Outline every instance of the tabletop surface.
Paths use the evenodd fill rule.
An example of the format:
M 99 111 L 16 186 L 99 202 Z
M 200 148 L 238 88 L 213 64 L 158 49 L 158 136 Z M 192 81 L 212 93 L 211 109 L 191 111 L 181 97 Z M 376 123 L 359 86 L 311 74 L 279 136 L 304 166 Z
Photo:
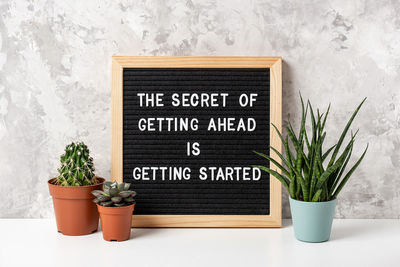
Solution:
M 140 267 L 151 266 L 246 266 L 271 266 L 275 267 L 284 266 L 306 267 L 315 266 L 360 266 L 364 267 L 373 266 L 400 266 L 400 220 L 374 220 L 358 219 L 334 220 L 331 241 L 323 243 L 304 243 L 295 239 L 290 219 L 284 220 L 282 229 L 195 229 L 183 229 L 151 228 L 131 229 L 131 240 L 123 242 L 107 242 L 103 240 L 101 230 L 91 235 L 77 237 L 65 236 L 57 233 L 54 219 L 0 219 L 0 266 L 97 266 L 136 266 Z

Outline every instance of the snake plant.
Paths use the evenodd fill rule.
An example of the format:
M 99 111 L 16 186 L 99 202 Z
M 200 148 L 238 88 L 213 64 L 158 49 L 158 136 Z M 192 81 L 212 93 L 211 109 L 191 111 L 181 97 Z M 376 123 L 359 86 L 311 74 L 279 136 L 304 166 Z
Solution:
M 356 136 L 358 131 L 351 135 L 341 152 L 339 154 L 340 149 L 344 143 L 345 138 L 354 119 L 366 99 L 363 100 L 352 114 L 337 142 L 326 150 L 322 147 L 326 137 L 325 127 L 330 108 L 330 104 L 325 113 L 320 114 L 318 109 L 316 115 L 309 100 L 305 108 L 301 95 L 302 114 L 300 128 L 297 136 L 290 122 L 285 128 L 288 134 L 284 137 L 276 126 L 272 125 L 277 132 L 283 144 L 284 152 L 280 153 L 275 147 L 270 148 L 282 161 L 283 165 L 279 163 L 270 156 L 254 151 L 258 155 L 266 159 L 275 166 L 277 169 L 265 166 L 253 165 L 256 167 L 268 173 L 278 179 L 287 190 L 292 199 L 310 202 L 314 202 L 327 201 L 335 199 L 361 162 L 365 155 L 368 148 L 368 144 L 361 156 L 349 170 L 345 173 L 346 168 L 351 157 Z M 311 135 L 307 132 L 306 127 L 307 113 L 310 112 L 311 126 Z M 277 172 L 279 168 L 281 172 Z

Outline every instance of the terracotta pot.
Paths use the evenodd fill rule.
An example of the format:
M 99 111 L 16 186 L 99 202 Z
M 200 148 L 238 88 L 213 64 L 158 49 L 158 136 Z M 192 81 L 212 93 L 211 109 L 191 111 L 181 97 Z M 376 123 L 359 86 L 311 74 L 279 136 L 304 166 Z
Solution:
M 54 183 L 56 178 L 48 180 L 48 183 L 50 194 L 53 198 L 53 202 L 55 213 L 58 232 L 59 232 L 65 235 L 71 235 L 73 236 L 90 234 L 97 231 L 98 225 L 99 215 L 96 209 L 96 205 L 93 201 L 94 197 L 90 192 L 94 190 L 101 190 L 105 179 L 99 178 L 100 183 L 88 186 L 74 186 L 68 187 L 56 185 Z
M 103 235 L 104 240 L 109 241 L 124 241 L 130 239 L 132 213 L 134 209 L 135 204 L 132 204 L 128 206 L 118 207 L 105 207 L 100 205 L 96 205 L 100 214 L 100 218 Z

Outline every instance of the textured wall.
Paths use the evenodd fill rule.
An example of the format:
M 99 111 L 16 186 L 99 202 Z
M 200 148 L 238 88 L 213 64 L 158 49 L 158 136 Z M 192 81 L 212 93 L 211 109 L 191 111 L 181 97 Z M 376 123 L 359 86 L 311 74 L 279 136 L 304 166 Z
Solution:
M 354 125 L 360 129 L 354 154 L 359 156 L 366 142 L 371 146 L 364 161 L 340 196 L 337 216 L 348 218 L 400 218 L 400 114 L 399 109 L 400 93 L 400 5 L 398 1 L 245 1 L 241 0 L 209 1 L 69 1 L 2 1 L 0 7 L 0 217 L 52 217 L 52 208 L 46 181 L 57 173 L 58 158 L 66 144 L 72 140 L 84 140 L 91 148 L 99 176 L 110 177 L 110 63 L 112 55 L 212 55 L 283 56 L 284 101 L 283 112 L 285 120 L 298 118 L 299 107 L 298 92 L 323 109 L 331 102 L 332 111 L 328 125 L 328 142 L 334 142 L 350 113 L 364 96 L 369 97 Z M 286 194 L 284 200 L 284 215 L 289 216 Z

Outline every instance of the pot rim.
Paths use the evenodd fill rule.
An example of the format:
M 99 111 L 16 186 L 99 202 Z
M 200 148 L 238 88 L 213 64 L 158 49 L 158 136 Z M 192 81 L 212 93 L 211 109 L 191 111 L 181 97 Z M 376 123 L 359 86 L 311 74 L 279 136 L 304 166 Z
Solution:
M 125 209 L 135 205 L 136 203 L 136 202 L 129 205 L 118 207 L 107 207 L 100 205 L 96 203 L 97 206 L 103 209 L 108 209 L 106 210 L 115 209 Z
M 136 203 L 131 204 L 131 205 L 119 207 L 105 207 L 100 205 L 96 203 L 97 209 L 100 215 L 100 217 L 105 216 L 123 216 L 127 215 L 132 216 L 134 209 Z
M 100 182 L 92 185 L 80 186 L 67 186 L 57 185 L 53 183 L 54 181 L 57 177 L 54 177 L 47 181 L 48 184 L 52 186 L 66 188 L 83 188 L 96 186 L 100 184 L 102 184 L 106 181 L 105 178 L 98 176 L 94 176 L 100 180 Z
M 324 203 L 329 203 L 336 202 L 337 200 L 337 198 L 331 199 L 333 200 L 325 201 L 313 202 L 309 201 L 305 201 L 294 199 L 289 196 L 289 199 L 292 201 L 300 203 L 306 203 L 312 205 L 316 204 L 314 205 L 316 205 Z

